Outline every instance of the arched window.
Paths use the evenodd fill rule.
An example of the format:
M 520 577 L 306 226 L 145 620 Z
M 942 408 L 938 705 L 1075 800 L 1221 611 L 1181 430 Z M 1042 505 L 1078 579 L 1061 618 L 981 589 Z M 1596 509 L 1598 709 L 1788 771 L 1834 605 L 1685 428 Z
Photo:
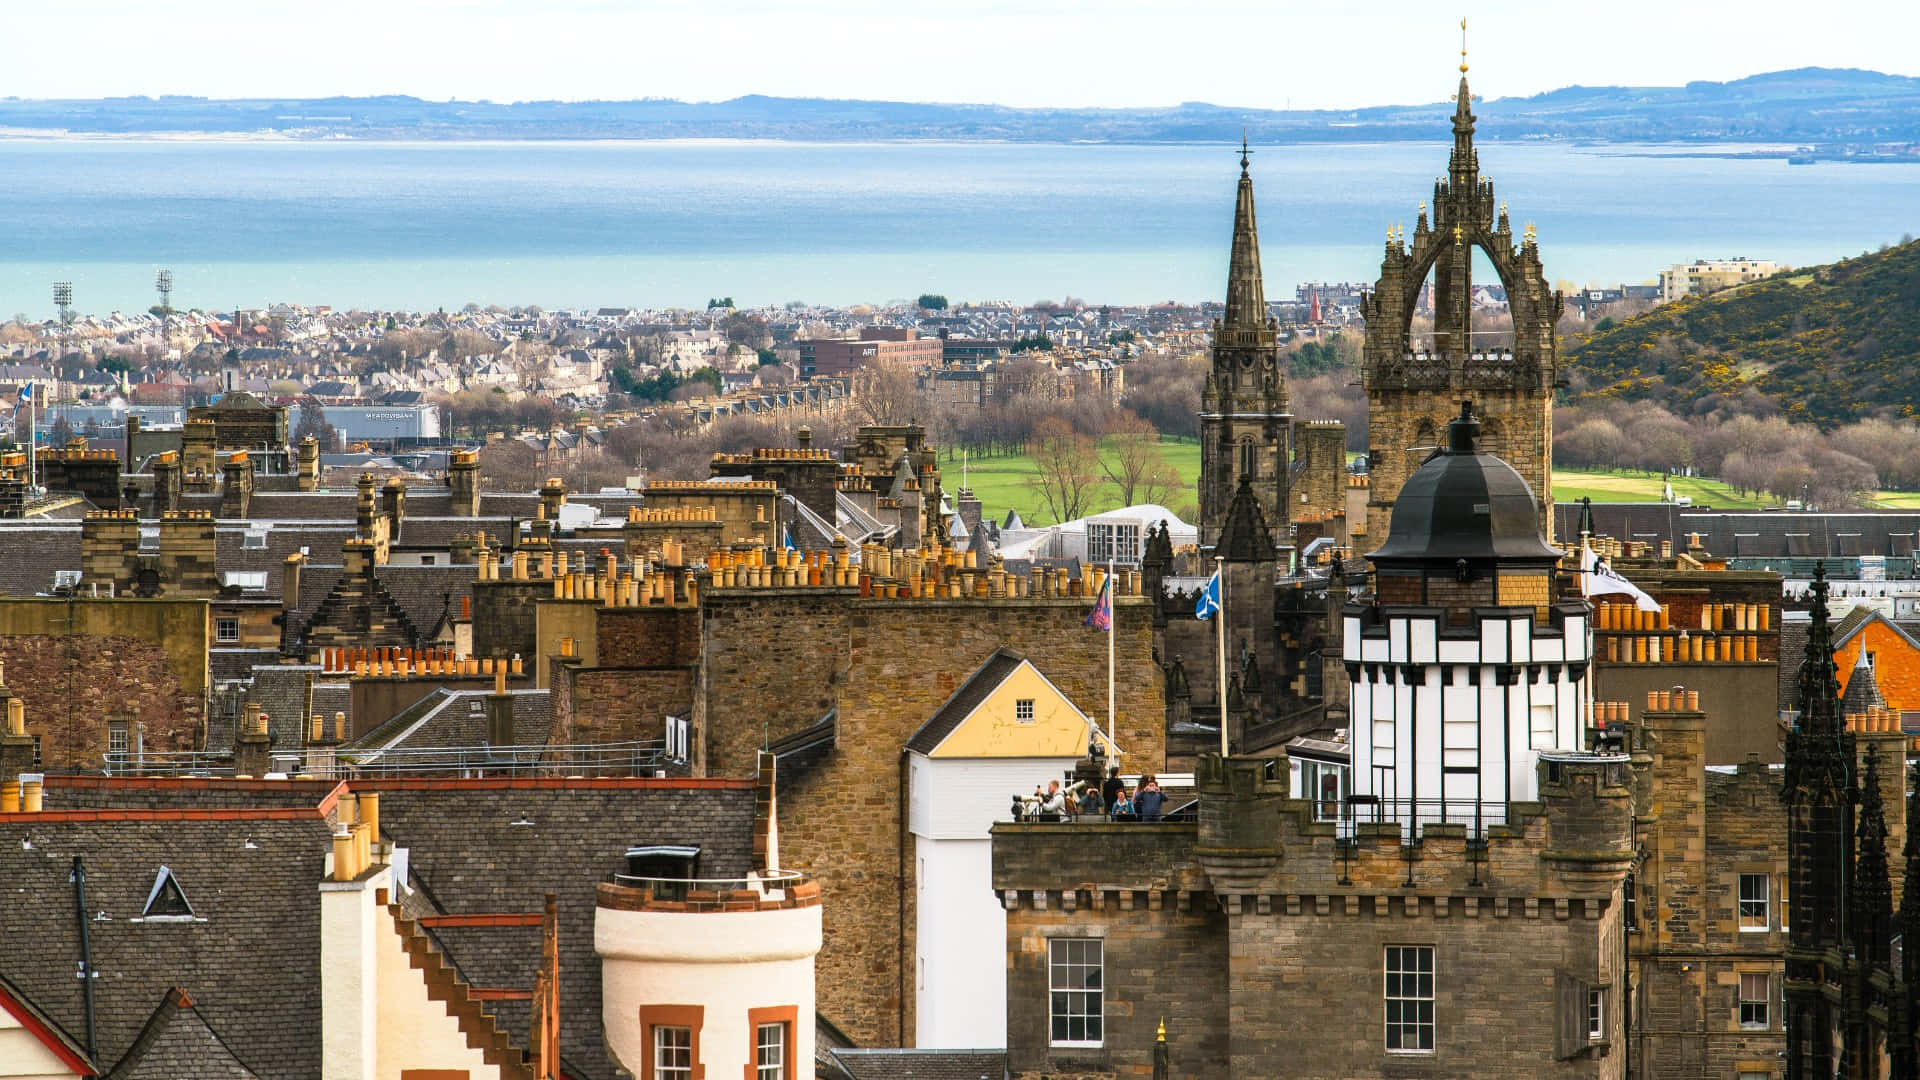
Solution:
M 1240 474 L 1245 477 L 1257 478 L 1255 450 L 1255 444 L 1251 437 L 1241 439 L 1240 446 Z

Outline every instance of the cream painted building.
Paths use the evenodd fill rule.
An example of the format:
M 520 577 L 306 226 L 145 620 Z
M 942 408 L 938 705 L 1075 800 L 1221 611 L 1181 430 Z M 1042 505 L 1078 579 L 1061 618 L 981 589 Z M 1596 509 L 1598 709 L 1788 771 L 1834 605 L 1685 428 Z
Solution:
M 1032 664 L 1019 654 L 1002 648 L 968 679 L 908 743 L 910 778 L 909 828 L 914 838 L 916 941 L 914 980 L 917 1024 L 914 1045 L 920 1048 L 1001 1048 L 1006 1040 L 1005 913 L 991 888 L 991 825 L 1009 816 L 1011 799 L 1061 775 L 1086 755 L 1092 722 Z
M 1737 258 L 1721 260 L 1704 260 L 1686 264 L 1676 264 L 1661 272 L 1659 276 L 1662 303 L 1671 302 L 1690 295 L 1703 295 L 1760 280 L 1792 269 L 1789 265 L 1766 260 Z

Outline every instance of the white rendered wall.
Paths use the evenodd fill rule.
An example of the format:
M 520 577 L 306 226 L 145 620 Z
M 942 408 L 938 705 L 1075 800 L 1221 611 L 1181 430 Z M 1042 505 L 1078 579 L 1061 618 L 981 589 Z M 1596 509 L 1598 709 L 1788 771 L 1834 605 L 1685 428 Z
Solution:
M 1481 620 L 1476 638 L 1443 639 L 1434 614 L 1388 610 L 1385 636 L 1362 637 L 1360 618 L 1347 615 L 1343 629 L 1347 655 L 1362 664 L 1351 684 L 1350 727 L 1353 793 L 1403 801 L 1399 814 L 1417 813 L 1425 821 L 1445 817 L 1457 821 L 1481 820 L 1502 821 L 1506 803 L 1537 799 L 1537 759 L 1542 751 L 1585 749 L 1584 682 L 1574 680 L 1568 664 L 1583 664 L 1591 654 L 1587 619 L 1567 617 L 1561 631 L 1544 633 L 1525 615 Z M 1496 672 L 1501 665 L 1518 669 L 1513 685 L 1499 685 Z M 1418 810 L 1403 804 L 1416 799 Z
M 474 1080 L 499 1075 L 499 1068 L 487 1065 L 481 1052 L 470 1047 L 444 1003 L 430 1000 L 422 971 L 411 967 L 390 913 L 376 902 L 375 889 L 391 888 L 391 867 L 381 867 L 376 873 L 355 882 L 321 881 L 322 979 L 320 990 L 323 1029 L 322 1080 L 397 1080 L 405 1069 L 465 1069 Z
M 13 1080 L 73 1080 L 78 1075 L 70 1069 L 33 1034 L 26 1029 L 6 1008 L 0 1008 L 0 1076 Z
M 812 1068 L 815 1043 L 815 957 L 822 943 L 821 907 L 743 912 L 637 912 L 598 907 L 595 918 L 595 949 L 601 958 L 604 1032 L 607 1045 L 624 1068 L 639 1077 L 648 1046 L 639 1018 L 642 1006 L 700 1006 L 704 1011 L 698 1054 L 709 1079 L 747 1075 L 754 1033 L 748 1026 L 748 1010 L 786 1006 L 796 1008 L 790 1051 L 797 1076 Z
M 915 1046 L 919 1048 L 1003 1048 L 1006 1044 L 1006 913 L 991 887 L 991 839 L 934 840 L 916 836 L 916 969 L 913 973 L 917 993 Z
M 910 830 L 915 838 L 915 889 L 916 955 L 912 978 L 917 994 L 915 1047 L 922 1048 L 1000 1048 L 1005 1046 L 1005 912 L 991 886 L 991 825 L 1011 818 L 1011 796 L 1026 795 L 1072 768 L 1077 758 L 929 758 L 916 753 L 910 758 Z

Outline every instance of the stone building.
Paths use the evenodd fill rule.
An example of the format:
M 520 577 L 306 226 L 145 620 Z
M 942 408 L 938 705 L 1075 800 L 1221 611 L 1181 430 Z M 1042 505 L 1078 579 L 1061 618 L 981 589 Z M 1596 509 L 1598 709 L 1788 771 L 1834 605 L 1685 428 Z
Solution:
M 1516 240 L 1503 203 L 1497 207 L 1492 182 L 1482 179 L 1473 138 L 1475 122 L 1463 59 L 1453 122 L 1454 142 L 1446 179 L 1435 183 L 1431 223 L 1425 202 L 1421 204 L 1411 244 L 1395 232 L 1387 239 L 1380 278 L 1363 305 L 1366 333 L 1362 380 L 1369 400 L 1369 451 L 1370 495 L 1365 532 L 1371 538 L 1384 537 L 1400 488 L 1429 449 L 1440 442 L 1449 416 L 1463 398 L 1471 398 L 1482 411 L 1485 449 L 1511 463 L 1540 498 L 1543 531 L 1552 536 L 1550 482 L 1553 395 L 1559 380 L 1554 332 L 1563 301 L 1546 283 L 1532 226 Z M 1505 289 L 1514 329 L 1510 345 L 1492 341 L 1472 327 L 1474 251 L 1485 253 Z M 1434 327 L 1430 347 L 1412 340 L 1412 319 L 1431 273 Z
M 1008 910 L 1008 1065 L 1015 1076 L 1130 1074 L 1151 1067 L 1158 1017 L 1165 1016 L 1172 1075 L 1343 1077 L 1425 1075 L 1625 1077 L 1624 884 L 1635 863 L 1631 758 L 1614 750 L 1588 751 L 1578 688 L 1587 666 L 1587 605 L 1554 600 L 1548 586 L 1559 552 L 1545 544 L 1533 495 L 1511 466 L 1475 450 L 1471 415 L 1454 421 L 1449 447 L 1415 472 L 1378 558 L 1374 593 L 1344 608 L 1344 650 L 1354 709 L 1353 795 L 1342 803 L 1291 798 L 1286 759 L 1200 757 L 1198 824 L 996 825 L 993 882 Z
M 1252 186 L 1244 148 L 1236 201 L 1224 315 L 1215 325 L 1211 369 L 1205 385 L 1200 415 L 1202 462 L 1199 484 L 1201 546 L 1210 548 L 1216 544 L 1237 486 L 1249 483 L 1265 519 L 1281 530 L 1278 540 L 1284 544 L 1290 506 L 1288 493 L 1292 461 L 1292 424 L 1279 348 L 1277 322 L 1267 313 Z

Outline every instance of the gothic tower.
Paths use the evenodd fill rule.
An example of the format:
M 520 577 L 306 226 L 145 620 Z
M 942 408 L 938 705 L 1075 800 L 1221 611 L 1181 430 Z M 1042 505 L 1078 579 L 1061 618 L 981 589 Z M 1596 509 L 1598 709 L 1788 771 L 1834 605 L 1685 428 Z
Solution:
M 1823 565 L 1815 565 L 1806 655 L 1798 677 L 1798 716 L 1786 739 L 1783 795 L 1788 817 L 1788 849 L 1792 922 L 1785 964 L 1785 1027 L 1788 1061 L 1785 1075 L 1796 1080 L 1832 1077 L 1852 1033 L 1844 1030 L 1842 1012 L 1826 992 L 1827 983 L 1844 984 L 1842 973 L 1828 966 L 1852 945 L 1844 914 L 1850 898 L 1849 854 L 1853 851 L 1856 791 L 1851 772 L 1855 759 L 1854 738 L 1842 722 L 1826 597 L 1828 591 Z
M 1215 324 L 1211 371 L 1205 386 L 1201 411 L 1200 542 L 1206 548 L 1217 544 L 1240 480 L 1246 477 L 1277 543 L 1287 544 L 1288 469 L 1291 457 L 1288 403 L 1275 323 L 1267 315 L 1248 156 L 1243 145 L 1232 241 L 1224 318 Z
M 1398 230 L 1389 230 L 1380 279 L 1362 305 L 1367 328 L 1362 381 L 1369 400 L 1370 495 L 1366 531 L 1375 544 L 1386 536 L 1395 499 L 1408 476 L 1445 437 L 1448 421 L 1461 400 L 1473 399 L 1483 416 L 1483 450 L 1512 464 L 1539 497 L 1542 530 L 1551 539 L 1551 413 L 1558 378 L 1554 328 L 1563 307 L 1562 297 L 1548 288 L 1531 225 L 1516 244 L 1504 205 L 1497 209 L 1492 183 L 1480 178 L 1464 48 L 1453 125 L 1455 141 L 1446 178 L 1435 182 L 1432 223 L 1422 202 L 1410 245 Z M 1510 347 L 1474 330 L 1472 305 L 1474 249 L 1484 252 L 1506 293 L 1514 326 Z M 1433 333 L 1431 351 L 1415 351 L 1410 325 L 1430 272 L 1432 276 Z

